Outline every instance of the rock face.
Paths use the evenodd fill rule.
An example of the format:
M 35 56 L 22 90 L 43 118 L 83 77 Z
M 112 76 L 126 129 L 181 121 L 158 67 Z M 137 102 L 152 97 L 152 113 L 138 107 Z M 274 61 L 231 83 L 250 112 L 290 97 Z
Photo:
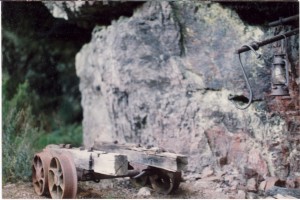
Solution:
M 288 101 L 267 96 L 270 92 L 271 65 L 261 60 L 257 60 L 252 52 L 243 53 L 241 56 L 253 90 L 254 103 L 247 110 L 238 110 L 228 99 L 229 94 L 239 94 L 248 97 L 248 93 L 239 64 L 235 49 L 254 40 L 261 40 L 270 36 L 257 26 L 250 26 L 243 23 L 235 12 L 216 3 L 160 2 L 147 2 L 136 9 L 131 17 L 121 17 L 109 26 L 98 26 L 93 29 L 91 42 L 83 46 L 76 58 L 76 70 L 80 80 L 80 89 L 82 94 L 84 141 L 84 145 L 92 146 L 95 141 L 117 141 L 121 143 L 139 143 L 143 145 L 152 145 L 184 154 L 189 155 L 188 172 L 199 173 L 208 165 L 218 170 L 227 165 L 235 165 L 246 177 L 261 176 L 277 176 L 284 179 L 288 176 L 299 176 L 300 156 L 299 132 L 287 130 L 288 123 L 299 125 L 299 113 L 292 116 L 284 112 L 275 113 L 274 102 Z M 291 43 L 299 38 L 295 36 L 289 38 L 290 44 L 289 51 L 293 52 L 290 58 L 293 79 L 289 87 L 293 94 L 289 100 L 290 110 L 299 109 L 297 98 L 299 82 L 298 44 Z M 270 58 L 268 46 L 261 49 Z M 289 116 L 289 123 L 283 116 Z

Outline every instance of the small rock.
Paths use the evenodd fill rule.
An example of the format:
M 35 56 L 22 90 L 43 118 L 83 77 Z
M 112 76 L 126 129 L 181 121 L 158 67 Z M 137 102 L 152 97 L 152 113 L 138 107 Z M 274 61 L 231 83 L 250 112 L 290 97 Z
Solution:
M 254 170 L 247 167 L 245 167 L 244 170 L 244 176 L 248 179 L 252 178 L 253 177 L 257 176 L 257 172 Z
M 246 197 L 246 193 L 242 190 L 238 190 L 238 192 L 235 198 L 238 199 L 245 199 Z
M 227 173 L 225 172 L 220 170 L 216 170 L 215 172 L 216 176 L 222 177 L 223 176 Z
M 14 184 L 8 184 L 3 187 L 6 189 L 16 187 L 16 185 Z
M 230 183 L 231 187 L 232 190 L 236 190 L 238 188 L 239 182 L 240 181 L 235 180 Z
M 205 178 L 210 176 L 214 174 L 214 173 L 213 169 L 209 166 L 209 167 L 204 168 L 201 174 L 201 178 Z
M 246 186 L 248 191 L 257 191 L 257 184 L 255 178 L 252 178 L 247 181 L 247 186 Z
M 251 192 L 247 192 L 246 199 L 258 199 L 258 195 L 255 193 Z
M 258 189 L 260 190 L 258 191 L 265 191 L 266 183 L 266 181 L 262 181 L 260 184 Z
M 147 187 L 142 187 L 138 192 L 138 196 L 150 196 L 151 195 L 152 189 Z
M 278 195 L 273 196 L 277 199 L 297 199 L 297 198 L 292 196 L 286 195 L 276 194 Z
M 201 179 L 201 175 L 199 174 L 190 174 L 186 176 L 186 179 L 189 180 L 196 180 Z
M 285 186 L 288 188 L 296 188 L 296 181 L 295 177 L 288 177 L 286 180 Z
M 233 182 L 233 181 L 235 178 L 235 176 L 231 175 L 226 175 L 225 177 L 224 175 L 224 180 L 229 182 L 229 183 Z
M 286 197 L 286 195 L 298 198 L 300 199 L 300 190 L 298 189 L 292 189 L 280 187 L 274 186 L 268 190 L 267 189 L 265 194 L 269 196 L 274 196 L 278 194 L 285 195 Z
M 231 174 L 236 176 L 241 175 L 238 169 L 237 168 L 233 168 L 231 172 Z
M 150 149 L 155 146 L 152 145 L 148 145 L 147 144 L 146 149 Z
M 212 176 L 208 177 L 201 179 L 207 181 L 219 182 L 221 179 L 221 177 L 217 176 Z
M 219 159 L 219 163 L 221 167 L 227 164 L 228 162 L 228 161 L 227 157 L 222 157 Z
M 264 199 L 276 199 L 270 196 L 269 196 Z
M 269 177 L 266 179 L 266 183 L 265 190 L 269 190 L 270 189 L 274 186 L 275 186 L 275 184 L 280 180 L 276 177 Z
M 300 190 L 300 176 L 295 178 L 296 188 L 299 188 Z

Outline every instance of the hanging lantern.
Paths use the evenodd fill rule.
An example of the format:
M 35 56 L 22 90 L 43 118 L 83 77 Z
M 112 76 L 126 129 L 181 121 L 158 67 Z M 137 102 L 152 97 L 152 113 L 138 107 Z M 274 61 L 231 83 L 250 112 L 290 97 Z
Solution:
M 289 96 L 289 91 L 288 86 L 289 82 L 288 71 L 288 64 L 286 59 L 285 58 L 286 54 L 275 54 L 273 59 L 272 70 L 272 74 L 271 85 L 272 83 L 271 94 L 273 96 Z

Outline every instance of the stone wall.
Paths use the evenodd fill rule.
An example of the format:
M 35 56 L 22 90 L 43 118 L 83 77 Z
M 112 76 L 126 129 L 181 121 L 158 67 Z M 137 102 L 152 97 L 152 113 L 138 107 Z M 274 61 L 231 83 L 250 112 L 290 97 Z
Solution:
M 234 50 L 254 40 L 261 40 L 272 35 L 272 28 L 268 31 L 265 27 L 248 25 L 240 19 L 236 12 L 217 3 L 190 3 L 183 1 L 174 3 L 168 2 L 147 2 L 135 9 L 132 17 L 121 17 L 107 26 L 98 26 L 93 29 L 91 42 L 84 45 L 76 57 L 76 70 L 80 80 L 80 89 L 82 94 L 84 146 L 92 146 L 95 141 L 117 141 L 121 143 L 137 143 L 156 146 L 189 156 L 188 172 L 199 173 L 207 166 L 211 166 L 217 171 L 228 165 L 236 166 L 244 175 L 251 170 L 263 177 L 274 176 L 284 179 L 290 176 L 299 176 L 300 157 L 299 128 L 299 53 L 298 36 L 289 37 L 289 58 L 291 63 L 290 74 L 292 80 L 290 84 L 291 99 L 269 97 L 270 90 L 271 67 L 270 63 L 272 46 L 264 46 L 260 51 L 264 53 L 265 60 L 257 60 L 252 52 L 242 53 L 241 57 L 253 89 L 254 102 L 247 110 L 238 110 L 228 98 L 228 94 L 241 94 L 247 101 L 248 91 Z

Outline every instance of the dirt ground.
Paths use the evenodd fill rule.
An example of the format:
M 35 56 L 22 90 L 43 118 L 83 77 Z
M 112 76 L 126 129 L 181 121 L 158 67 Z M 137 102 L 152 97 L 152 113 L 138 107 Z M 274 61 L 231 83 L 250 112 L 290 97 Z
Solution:
M 150 191 L 150 194 L 141 194 L 141 187 L 135 186 L 127 177 L 122 179 L 101 180 L 100 183 L 88 182 L 78 182 L 78 190 L 76 198 L 81 199 L 154 199 L 174 199 L 178 198 L 185 199 L 191 198 L 198 199 L 204 198 L 208 199 L 215 198 L 221 198 L 225 199 L 232 198 L 239 198 L 238 193 L 235 195 L 227 193 L 220 189 L 218 183 L 208 180 L 199 180 L 195 182 L 191 182 L 187 181 L 180 184 L 179 188 L 174 194 L 170 195 L 165 195 L 159 194 L 149 188 L 146 188 L 146 191 Z M 46 199 L 51 197 L 39 196 L 35 193 L 31 182 L 20 182 L 18 183 L 10 183 L 3 185 L 2 192 L 2 199 Z

